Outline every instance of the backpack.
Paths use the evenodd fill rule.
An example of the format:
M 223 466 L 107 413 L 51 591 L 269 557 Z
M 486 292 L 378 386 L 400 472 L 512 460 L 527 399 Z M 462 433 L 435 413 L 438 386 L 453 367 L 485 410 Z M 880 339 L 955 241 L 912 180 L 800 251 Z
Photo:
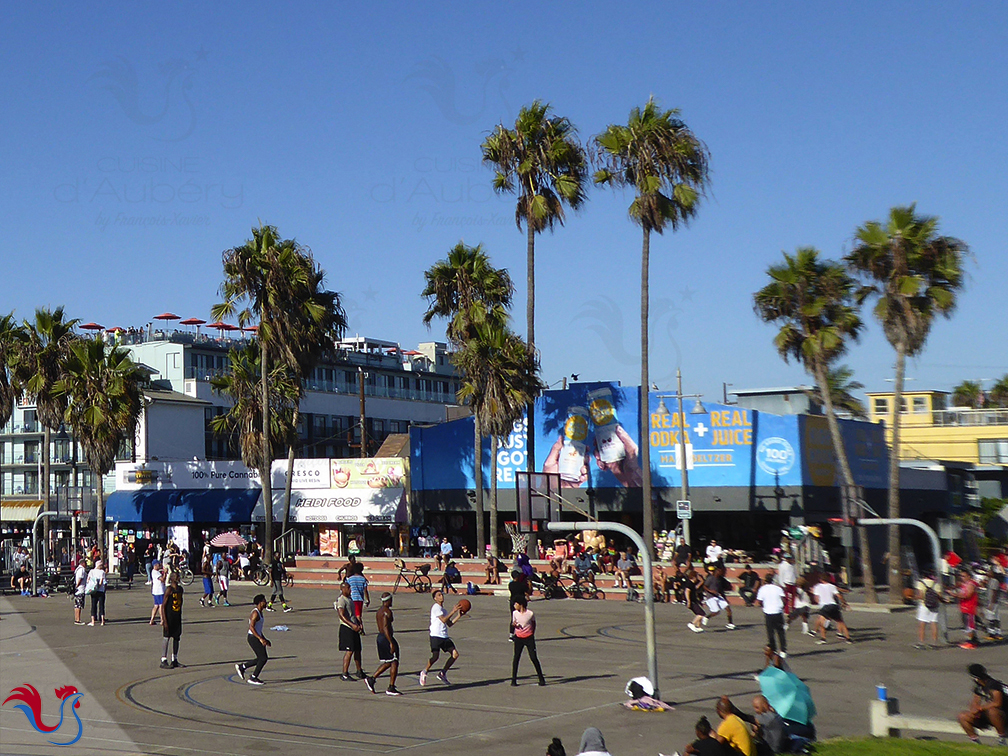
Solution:
M 925 608 L 932 612 L 938 610 L 940 603 L 940 597 L 933 587 L 926 587 L 924 595 L 924 604 Z
M 481 592 L 479 586 L 470 581 L 467 583 L 466 592 L 467 595 L 476 595 Z

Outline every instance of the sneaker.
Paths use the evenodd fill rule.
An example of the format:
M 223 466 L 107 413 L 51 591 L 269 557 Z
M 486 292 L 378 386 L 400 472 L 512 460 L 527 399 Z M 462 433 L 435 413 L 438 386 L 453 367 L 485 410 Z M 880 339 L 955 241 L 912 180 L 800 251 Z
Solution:
M 976 645 L 968 641 L 958 644 L 959 648 L 968 650 L 972 650 L 976 649 Z
M 702 624 L 705 628 L 707 626 L 709 621 L 709 617 L 704 616 L 702 619 Z
M 283 608 L 283 612 L 287 613 L 292 611 L 292 607 L 288 606 L 289 605 L 284 605 Z
M 234 667 L 240 678 L 244 679 L 245 670 L 245 666 L 240 663 L 235 663 Z
M 1000 746 L 1008 746 L 1008 737 L 1003 736 L 998 738 L 997 745 Z
M 375 679 L 366 675 L 365 679 L 365 683 L 371 693 L 376 693 L 375 684 Z
M 160 668 L 163 669 L 169 669 L 172 667 L 166 659 L 162 659 L 160 663 Z
M 202 598 L 201 597 L 200 602 L 201 607 L 206 607 L 205 598 Z
M 265 609 L 265 610 L 269 612 L 274 612 L 275 610 L 271 607 L 273 606 L 268 604 Z
M 810 637 L 817 637 L 816 633 L 810 630 L 806 631 L 804 631 L 804 634 Z
M 419 674 L 419 683 L 422 687 L 426 685 L 427 677 L 427 670 L 421 670 Z
M 177 660 L 178 659 L 175 659 L 171 661 L 170 665 L 172 669 L 178 668 L 182 666 Z
M 824 639 L 821 638 L 815 641 L 815 645 L 824 645 L 828 642 Z
M 802 629 L 802 633 L 805 634 L 809 634 L 809 627 L 807 624 L 803 624 Z
M 729 623 L 725 625 L 725 629 L 730 631 L 736 629 L 736 625 L 733 623 Z
M 842 639 L 845 644 L 852 645 L 854 641 L 850 638 L 843 637 L 845 638 Z
M 400 696 L 403 694 L 399 690 L 392 686 L 391 686 L 384 692 L 388 696 Z
M 229 602 L 226 599 L 224 602 L 224 606 L 226 607 L 230 607 L 231 606 Z
M 85 623 L 81 621 L 75 621 L 74 624 L 78 626 L 83 626 Z
M 260 686 L 264 684 L 259 678 L 255 677 L 251 677 L 246 681 L 251 685 Z
M 348 681 L 346 682 L 354 681 L 354 679 L 351 675 L 347 673 L 343 673 L 339 678 L 343 681 Z
M 365 673 L 361 670 L 360 669 L 357 673 L 357 677 L 359 680 L 363 680 L 367 678 L 366 673 Z
M 785 659 L 787 658 L 787 653 L 783 651 L 780 651 L 778 655 L 780 659 L 784 660 Z
M 692 632 L 697 633 L 703 632 L 703 628 L 697 626 L 689 622 L 687 626 Z
M 789 629 L 789 623 L 785 622 L 783 626 L 785 632 L 787 632 Z
M 510 633 L 508 640 L 513 643 L 515 641 L 515 637 L 517 637 L 512 633 L 511 635 Z
M 446 672 L 442 671 L 437 674 L 437 679 L 446 685 L 450 685 Z

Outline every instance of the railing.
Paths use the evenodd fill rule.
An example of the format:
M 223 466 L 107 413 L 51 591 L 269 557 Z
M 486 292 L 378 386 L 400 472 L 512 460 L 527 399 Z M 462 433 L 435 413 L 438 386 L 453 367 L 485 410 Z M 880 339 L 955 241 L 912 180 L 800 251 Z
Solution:
M 934 426 L 987 426 L 1008 425 L 1008 407 L 998 409 L 955 409 L 939 410 L 931 412 Z

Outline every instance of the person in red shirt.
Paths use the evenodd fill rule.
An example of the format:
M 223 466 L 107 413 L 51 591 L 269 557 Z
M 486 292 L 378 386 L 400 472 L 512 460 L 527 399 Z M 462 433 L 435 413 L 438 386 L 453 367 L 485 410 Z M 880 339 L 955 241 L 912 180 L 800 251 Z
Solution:
M 978 605 L 978 587 L 968 569 L 964 566 L 960 565 L 957 571 L 957 587 L 954 596 L 959 599 L 959 603 L 963 626 L 967 636 L 965 641 L 959 645 L 962 649 L 975 649 L 977 644 L 976 625 L 976 613 Z

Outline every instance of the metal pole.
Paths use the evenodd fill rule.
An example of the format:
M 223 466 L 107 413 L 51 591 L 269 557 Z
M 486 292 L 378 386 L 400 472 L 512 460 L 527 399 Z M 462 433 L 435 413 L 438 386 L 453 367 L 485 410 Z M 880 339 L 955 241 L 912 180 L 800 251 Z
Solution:
M 632 529 L 619 523 L 607 522 L 583 521 L 579 522 L 546 522 L 547 530 L 555 532 L 567 532 L 583 530 L 595 530 L 617 532 L 631 539 L 637 547 L 643 561 L 645 622 L 645 629 L 648 677 L 654 689 L 654 698 L 660 698 L 657 674 L 657 659 L 656 654 L 652 557 L 641 535 Z
M 679 433 L 679 441 L 680 445 L 679 462 L 681 477 L 681 497 L 683 501 L 689 501 L 689 489 L 687 465 L 686 461 L 685 424 L 681 375 L 681 370 L 677 368 L 677 393 L 679 420 L 680 424 Z M 690 524 L 688 519 L 683 519 L 683 537 L 687 546 L 691 546 Z
M 38 572 L 37 551 L 38 527 L 39 523 L 44 519 L 57 516 L 58 513 L 54 511 L 46 511 L 38 514 L 34 521 L 32 529 L 32 596 L 37 595 L 37 576 Z
M 857 520 L 860 525 L 905 525 L 917 527 L 925 531 L 930 540 L 933 554 L 934 566 L 936 574 L 940 572 L 941 558 L 941 553 L 940 542 L 937 535 L 933 529 L 923 522 L 915 519 L 907 518 L 869 518 Z M 892 603 L 900 597 L 890 596 L 890 603 Z M 895 558 L 899 559 L 899 554 Z
M 365 403 L 365 390 L 364 385 L 365 373 L 362 367 L 359 367 L 359 393 L 360 449 L 360 458 L 367 458 L 367 441 L 366 426 Z

